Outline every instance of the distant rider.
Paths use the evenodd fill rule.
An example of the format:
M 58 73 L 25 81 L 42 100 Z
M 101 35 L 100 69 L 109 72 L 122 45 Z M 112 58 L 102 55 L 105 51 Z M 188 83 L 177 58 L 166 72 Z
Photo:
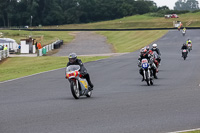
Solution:
M 184 26 L 183 31 L 186 32 L 186 28 Z
M 79 65 L 80 67 L 80 73 L 82 74 L 83 78 L 85 78 L 86 79 L 88 83 L 91 88 L 92 91 L 94 86 L 91 82 L 90 77 L 88 73 L 87 72 L 87 71 L 82 62 L 79 58 L 78 60 L 77 57 L 76 53 L 70 53 L 68 57 L 69 61 L 67 64 L 67 67 L 71 65 Z
M 192 42 L 189 38 L 186 42 L 187 47 L 189 43 L 190 45 L 192 50 Z
M 185 50 L 184 49 L 188 50 L 188 49 L 187 45 L 184 43 L 181 49 L 181 50 Z M 182 53 L 182 58 L 183 56 L 183 51 Z M 187 55 L 188 53 L 188 52 L 187 50 Z
M 158 56 L 157 60 L 160 64 L 161 60 L 161 54 L 159 48 L 157 48 L 157 44 L 153 44 L 152 47 L 152 49 L 151 50 L 156 52 L 157 53 L 159 57 Z

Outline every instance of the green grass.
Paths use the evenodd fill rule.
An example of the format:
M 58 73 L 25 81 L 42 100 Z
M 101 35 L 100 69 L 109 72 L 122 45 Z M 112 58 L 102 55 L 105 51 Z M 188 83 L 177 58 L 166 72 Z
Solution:
M 0 30 L 0 32 L 2 32 L 3 33 L 5 38 L 11 38 L 17 41 L 18 44 L 20 41 L 20 39 L 25 39 L 29 36 L 33 36 L 33 38 L 38 40 L 39 42 L 40 40 L 42 45 L 46 45 L 51 43 L 57 40 L 58 39 L 62 40 L 66 43 L 67 43 L 74 39 L 74 35 L 73 37 L 72 32 L 62 31 L 31 31 L 15 30 Z
M 67 57 L 49 57 L 46 56 L 42 57 L 15 57 L 6 59 L 4 62 L 0 63 L 0 81 L 4 81 L 17 78 L 26 76 L 38 73 L 56 69 L 65 67 L 67 63 L 68 59 Z M 84 62 L 94 61 L 99 59 L 108 58 L 108 56 L 104 56 L 106 57 L 80 57 L 80 59 Z
M 128 52 L 132 52 L 137 50 L 147 45 L 149 45 L 156 40 L 160 38 L 168 32 L 168 31 L 165 30 L 161 31 L 155 31 L 151 30 L 153 31 L 106 31 L 96 32 L 107 37 L 107 39 L 108 43 L 113 45 L 114 49 L 115 52 L 119 53 Z
M 154 17 L 149 15 L 151 14 L 137 15 L 131 16 L 109 21 L 105 21 L 93 23 L 81 24 L 72 24 L 56 26 L 48 26 L 42 27 L 40 28 L 55 29 L 122 29 L 141 28 L 173 28 L 173 21 L 181 21 L 183 24 L 183 26 L 186 26 L 186 23 L 191 20 L 192 22 L 190 26 L 189 24 L 189 27 L 200 26 L 200 12 L 195 12 L 197 13 L 188 13 L 179 15 L 179 18 L 177 18 L 165 19 L 163 15 L 163 17 Z
M 194 131 L 184 132 L 181 133 L 200 133 L 200 130 L 196 130 L 198 131 Z

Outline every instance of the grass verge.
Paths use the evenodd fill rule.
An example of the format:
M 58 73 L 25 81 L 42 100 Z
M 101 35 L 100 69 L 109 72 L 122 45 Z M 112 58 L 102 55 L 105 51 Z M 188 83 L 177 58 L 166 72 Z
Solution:
M 197 13 L 191 13 L 181 14 L 180 13 L 179 18 L 175 18 L 165 19 L 163 15 L 163 17 L 159 17 L 151 16 L 150 14 L 138 15 L 130 16 L 118 19 L 108 21 L 96 22 L 84 24 L 75 24 L 61 25 L 57 27 L 57 25 L 55 26 L 45 26 L 40 28 L 51 29 L 129 29 L 134 28 L 132 29 L 143 28 L 173 28 L 173 21 L 181 21 L 183 24 L 183 26 L 192 27 L 196 27 L 200 26 L 200 16 L 199 18 L 200 12 L 195 12 Z M 193 22 L 189 25 L 186 25 L 186 23 L 189 21 Z
M 156 40 L 160 38 L 168 32 L 167 30 L 159 31 L 155 31 L 151 30 L 153 31 L 106 31 L 96 32 L 107 37 L 107 39 L 108 43 L 113 45 L 114 49 L 114 51 L 118 53 L 131 52 L 135 51 L 145 46 L 150 44 Z
M 50 57 L 47 56 L 43 57 L 18 57 L 8 58 L 0 64 L 0 82 L 8 80 L 22 77 L 38 73 L 56 69 L 62 68 L 66 66 L 68 59 L 67 57 Z M 80 59 L 84 62 L 94 61 L 100 59 L 108 58 L 108 56 L 100 57 L 80 57 Z
M 198 131 L 194 131 L 182 132 L 183 133 L 200 133 L 200 130 L 196 130 Z

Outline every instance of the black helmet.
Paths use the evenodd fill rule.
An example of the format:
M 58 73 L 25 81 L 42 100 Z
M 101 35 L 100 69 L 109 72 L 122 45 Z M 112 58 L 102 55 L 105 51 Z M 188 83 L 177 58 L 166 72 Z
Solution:
M 184 46 L 187 44 L 183 43 L 183 47 Z
M 77 57 L 76 53 L 70 53 L 68 57 L 69 58 L 69 62 L 72 63 L 74 63 L 76 61 Z

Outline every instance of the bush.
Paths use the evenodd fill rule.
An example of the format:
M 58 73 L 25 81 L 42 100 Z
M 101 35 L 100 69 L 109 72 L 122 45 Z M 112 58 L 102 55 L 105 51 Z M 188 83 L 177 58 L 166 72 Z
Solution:
M 192 13 L 195 13 L 200 12 L 200 8 L 199 10 L 192 11 Z

